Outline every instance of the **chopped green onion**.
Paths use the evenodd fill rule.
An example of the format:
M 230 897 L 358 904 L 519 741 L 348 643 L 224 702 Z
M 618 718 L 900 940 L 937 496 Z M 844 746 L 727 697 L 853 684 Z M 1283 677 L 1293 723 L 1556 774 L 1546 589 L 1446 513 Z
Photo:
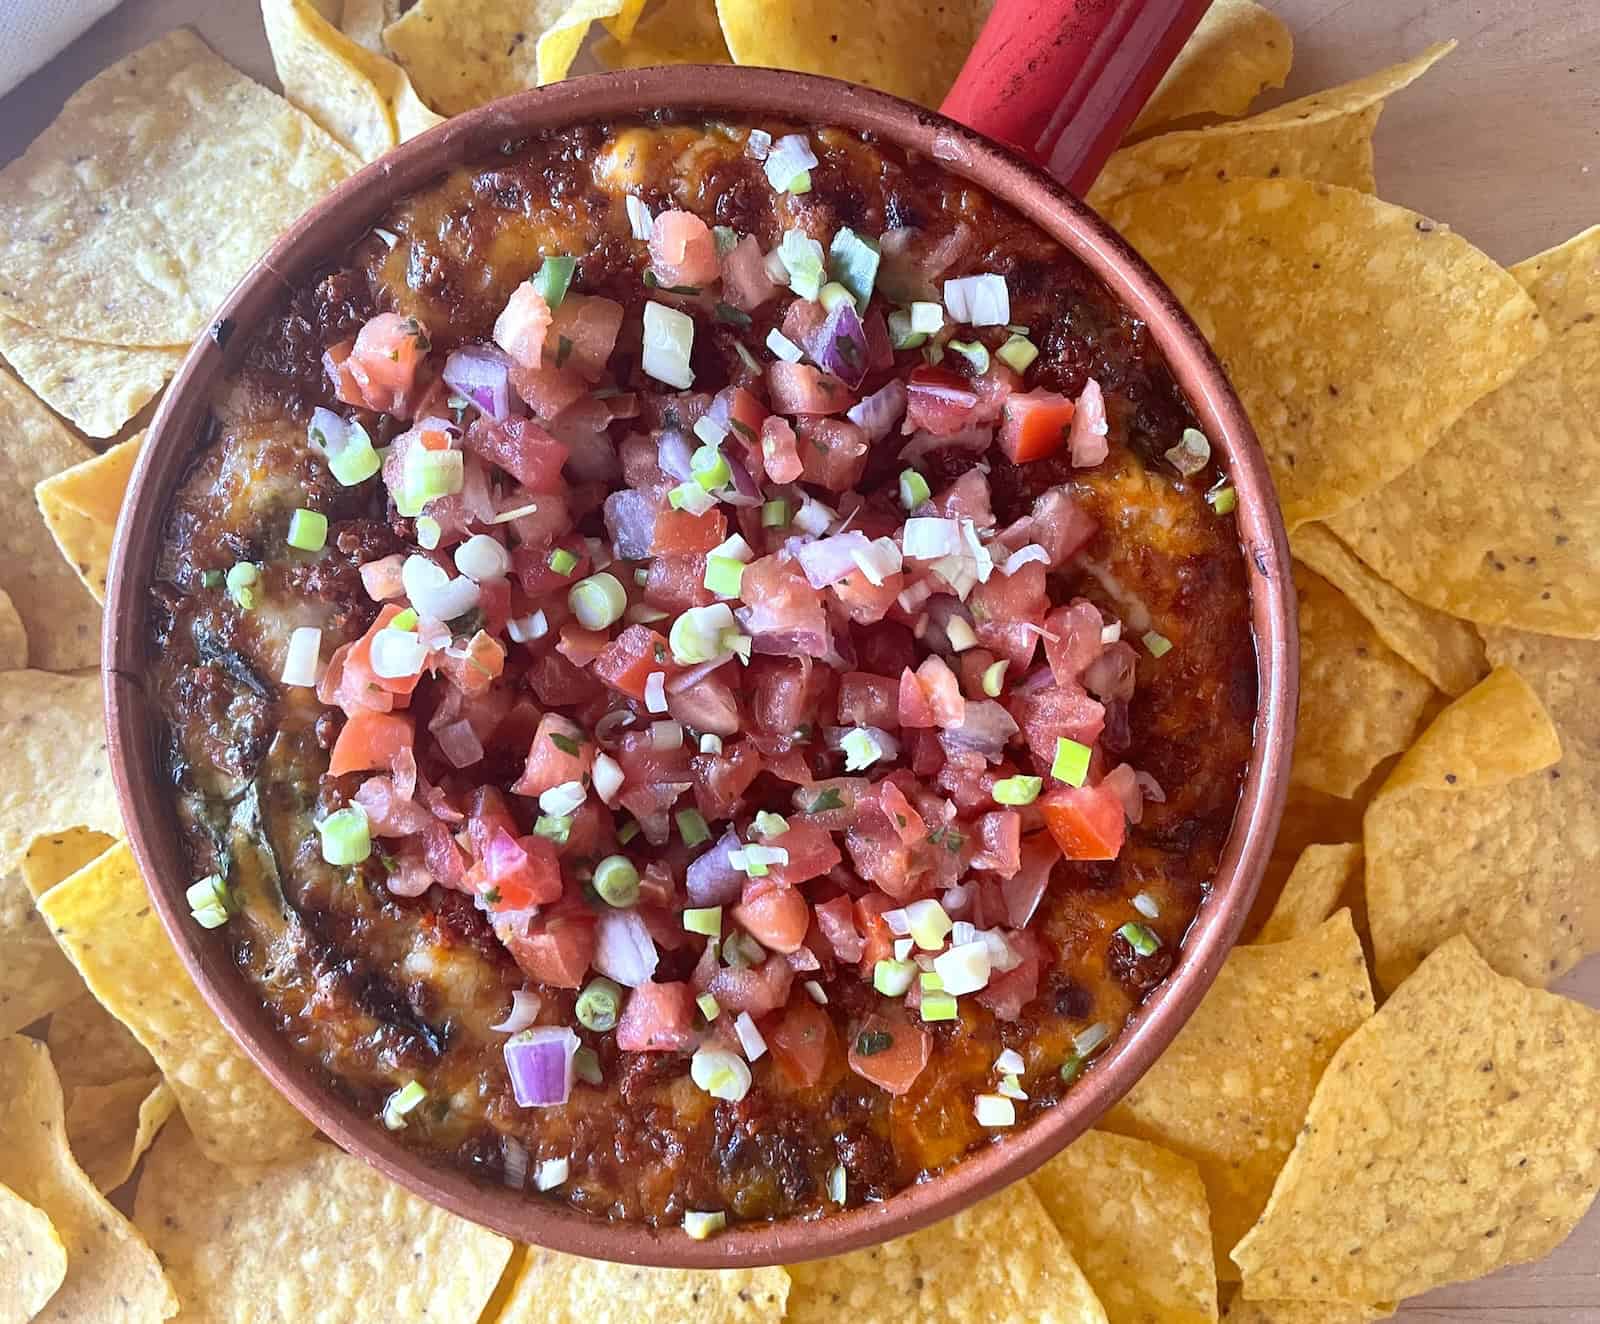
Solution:
M 400 1130 L 406 1126 L 405 1117 L 427 1098 L 427 1090 L 418 1082 L 413 1079 L 389 1097 L 382 1110 L 382 1120 L 386 1128 L 392 1130 Z
M 707 555 L 704 586 L 720 599 L 736 599 L 740 595 L 745 564 L 730 557 Z
M 205 929 L 214 929 L 222 926 L 237 909 L 237 905 L 221 875 L 211 874 L 191 885 L 186 891 L 186 899 L 190 907 L 192 917 Z
M 818 298 L 823 282 L 823 250 L 821 244 L 798 228 L 785 231 L 777 252 L 789 275 L 789 287 L 803 299 L 814 300 Z
M 418 613 L 413 608 L 405 608 L 390 621 L 389 627 L 403 632 L 413 632 L 417 630 L 419 621 Z
M 786 190 L 793 195 L 802 195 L 811 191 L 812 185 L 811 175 L 809 169 L 798 173 L 791 178 Z
M 726 1227 L 726 1214 L 720 1211 L 706 1212 L 689 1210 L 684 1213 L 683 1220 L 683 1229 L 692 1239 L 705 1240 Z M 809 172 L 803 172 L 797 179 L 805 179 L 809 188 Z M 791 191 L 803 192 L 805 189 L 796 189 L 791 182 Z
M 418 516 L 430 501 L 460 492 L 464 485 L 464 453 L 456 450 L 430 451 L 419 447 L 407 452 L 402 492 L 396 501 L 397 510 L 404 516 Z
M 576 1000 L 575 1013 L 580 1024 L 593 1031 L 602 1033 L 614 1029 L 619 1018 L 623 996 L 621 987 L 609 978 L 597 977 L 586 986 Z
M 720 257 L 724 256 L 737 246 L 740 237 L 737 231 L 731 227 L 718 225 L 712 229 L 716 253 Z
M 976 1096 L 974 1103 L 974 1116 L 980 1125 L 992 1128 L 1013 1126 L 1016 1120 L 1014 1103 L 1010 1099 L 998 1094 L 983 1093 Z
M 945 319 L 943 306 L 937 302 L 919 301 L 911 304 L 909 310 L 910 324 L 913 331 L 931 335 L 942 329 Z
M 908 991 L 918 968 L 909 960 L 880 959 L 875 963 L 873 981 L 875 991 L 887 997 L 902 997 Z
M 627 857 L 620 855 L 611 855 L 601 860 L 595 867 L 593 878 L 594 889 L 601 899 L 614 908 L 627 908 L 636 904 L 640 893 L 640 881 L 637 869 Z
M 601 572 L 581 580 L 572 587 L 568 596 L 569 605 L 581 625 L 590 630 L 604 630 L 620 619 L 627 606 L 627 594 L 621 583 L 609 572 Z
M 990 366 L 990 356 L 987 347 L 978 341 L 958 341 L 953 339 L 948 342 L 948 349 L 959 354 L 973 366 L 975 372 L 981 374 L 987 372 Z
M 715 305 L 713 317 L 716 322 L 743 327 L 748 327 L 753 324 L 750 314 L 727 303 L 720 302 Z
M 1091 755 L 1090 747 L 1077 741 L 1064 737 L 1058 737 L 1056 750 L 1050 774 L 1056 779 L 1080 788 L 1086 783 Z
M 955 997 L 947 992 L 940 991 L 926 992 L 922 994 L 920 1011 L 922 1021 L 927 1022 L 952 1021 L 958 1019 L 958 1009 Z
M 604 1078 L 597 1052 L 590 1046 L 582 1045 L 575 1051 L 573 1059 L 574 1072 L 577 1078 L 591 1085 L 597 1086 L 603 1083 Z
M 1032 804 L 1040 795 L 1044 780 L 1037 776 L 1015 775 L 995 781 L 993 788 L 993 797 L 997 803 L 1018 806 Z
M 1231 513 L 1237 508 L 1237 491 L 1231 486 L 1225 485 L 1214 489 L 1207 493 L 1206 498 L 1216 515 L 1223 516 Z
M 830 267 L 836 282 L 850 293 L 858 309 L 865 309 L 870 302 L 880 263 L 881 251 L 878 241 L 860 235 L 848 227 L 843 227 L 835 233 L 829 248 Z
M 560 307 L 570 286 L 578 260 L 570 256 L 550 256 L 545 258 L 538 272 L 529 278 L 529 283 L 543 298 L 551 312 Z
M 711 833 L 704 817 L 696 810 L 690 809 L 676 812 L 675 818 L 681 837 L 685 844 L 692 847 L 711 839 Z
M 342 486 L 355 486 L 378 474 L 382 467 L 382 460 L 373 446 L 370 437 L 359 423 L 352 422 L 346 444 L 336 453 L 328 457 L 329 469 Z
M 685 510 L 696 516 L 704 515 L 716 506 L 717 501 L 697 479 L 681 483 L 669 490 L 668 495 L 669 506 L 676 510 Z
M 556 573 L 564 576 L 570 574 L 578 564 L 578 558 L 569 549 L 557 547 L 551 552 L 547 561 L 548 567 Z
M 1160 658 L 1170 652 L 1173 646 L 1171 641 L 1157 631 L 1152 630 L 1146 632 L 1142 637 L 1142 641 L 1151 655 L 1156 658 Z
M 1028 339 L 1024 335 L 1012 334 L 1004 344 L 994 353 L 1007 367 L 1020 374 L 1024 372 L 1039 356 L 1039 349 Z
M 705 1020 L 711 1022 L 717 1019 L 721 1010 L 720 1005 L 715 997 L 707 992 L 696 997 L 696 1004 Z
M 368 858 L 371 852 L 371 840 L 369 822 L 366 812 L 358 803 L 329 815 L 316 825 L 321 841 L 321 855 L 329 865 L 346 866 L 357 864 Z
M 760 965 L 766 958 L 766 951 L 753 937 L 743 932 L 736 932 L 727 939 L 723 946 L 724 957 L 728 964 L 737 968 L 749 968 Z
M 1201 472 L 1209 462 L 1211 453 L 1210 443 L 1204 433 L 1197 428 L 1189 427 L 1184 429 L 1177 444 L 1165 451 L 1164 456 L 1183 477 L 1191 477 Z
M 983 693 L 990 698 L 997 698 L 1001 694 L 1007 669 L 1009 664 L 1007 660 L 1000 660 L 990 665 L 984 672 L 982 677 L 981 686 Z
M 417 518 L 415 524 L 418 542 L 425 550 L 433 550 L 437 547 L 442 537 L 442 527 L 436 518 L 424 515 Z
M 291 517 L 287 537 L 288 544 L 296 549 L 312 552 L 321 551 L 326 543 L 328 521 L 326 515 L 307 509 L 295 509 Z
M 755 831 L 763 837 L 768 838 L 784 834 L 788 831 L 789 826 L 786 819 L 780 815 L 763 810 L 756 814 L 753 826 Z
M 568 840 L 573 819 L 571 815 L 541 815 L 536 818 L 534 829 L 535 834 L 550 840 L 558 846 L 565 846 Z
M 918 348 L 927 342 L 927 334 L 913 330 L 911 324 L 911 314 L 905 310 L 897 309 L 890 312 L 887 320 L 887 324 L 892 346 L 896 350 L 906 350 Z
M 881 758 L 883 752 L 873 734 L 868 730 L 857 727 L 844 734 L 841 744 L 846 757 L 846 770 L 850 772 L 862 771 Z
M 674 661 L 683 666 L 691 666 L 712 660 L 726 649 L 730 633 L 737 633 L 736 622 L 731 609 L 724 603 L 715 603 L 704 607 L 687 609 L 674 622 L 669 631 L 669 645 Z M 734 562 L 740 569 L 742 574 L 742 563 Z
M 920 988 L 925 993 L 947 991 L 942 977 L 935 971 L 925 971 L 920 976 Z
M 1103 1022 L 1095 1022 L 1074 1036 L 1074 1050 L 1080 1057 L 1087 1057 L 1106 1043 L 1111 1035 L 1109 1029 Z
M 1147 918 L 1158 918 L 1160 913 L 1159 903 L 1147 892 L 1142 891 L 1133 897 L 1131 903 L 1136 910 Z
M 761 523 L 763 527 L 772 528 L 778 528 L 787 527 L 789 520 L 788 502 L 782 500 L 774 500 L 764 503 L 762 508 Z
M 696 481 L 707 491 L 713 491 L 729 483 L 732 478 L 731 466 L 716 445 L 704 445 L 697 449 L 691 457 L 691 471 Z
M 847 1190 L 847 1174 L 843 1164 L 835 1164 L 828 1175 L 828 1194 L 831 1201 L 836 1204 L 842 1205 L 846 1202 Z
M 694 377 L 691 362 L 695 328 L 694 320 L 685 313 L 652 300 L 646 303 L 643 313 L 643 349 L 640 368 L 648 375 L 680 390 L 686 390 L 693 385 Z
M 1066 1059 L 1060 1069 L 1059 1075 L 1062 1081 L 1069 1084 L 1081 1074 L 1084 1064 L 1084 1059 L 1074 1053 Z
M 220 570 L 213 569 L 202 572 L 201 577 L 202 586 L 207 589 L 216 589 L 224 584 L 224 575 Z
M 739 341 L 734 340 L 734 348 L 742 364 L 748 372 L 754 375 L 760 375 L 763 370 L 761 365 L 746 345 Z
M 1153 955 L 1159 948 L 1159 939 L 1151 929 L 1142 924 L 1131 922 L 1120 927 L 1117 931 L 1118 936 L 1122 937 L 1138 955 L 1147 957 Z
M 818 300 L 826 311 L 831 312 L 841 303 L 849 303 L 852 307 L 856 306 L 856 300 L 849 290 L 841 283 L 834 281 L 829 281 L 822 286 L 818 296 Z
M 912 511 L 931 498 L 931 489 L 925 477 L 915 470 L 909 468 L 902 471 L 899 477 L 899 498 L 902 505 L 907 511 Z
M 237 606 L 246 611 L 254 609 L 259 601 L 258 587 L 261 577 L 259 568 L 250 562 L 239 562 L 229 569 L 225 577 L 225 584 L 229 596 Z
M 722 907 L 687 908 L 682 912 L 682 925 L 685 931 L 713 938 L 720 937 L 722 926 Z
M 777 357 L 788 362 L 797 363 L 804 357 L 804 351 L 775 328 L 768 335 L 765 343 L 768 349 Z
M 638 822 L 634 820 L 629 820 L 617 831 L 617 839 L 619 843 L 625 845 L 639 835 L 641 828 Z
M 942 945 L 954 926 L 939 900 L 925 899 L 912 902 L 905 907 L 910 935 L 918 947 L 926 951 L 937 951 Z

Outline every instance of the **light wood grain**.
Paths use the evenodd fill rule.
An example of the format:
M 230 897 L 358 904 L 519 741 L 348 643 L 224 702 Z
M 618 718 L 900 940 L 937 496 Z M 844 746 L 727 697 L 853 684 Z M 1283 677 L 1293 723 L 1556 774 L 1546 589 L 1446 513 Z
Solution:
M 1387 108 L 1378 131 L 1378 172 L 1382 194 L 1447 222 L 1496 258 L 1508 263 L 1543 249 L 1600 220 L 1600 0 L 1268 0 L 1293 28 L 1297 49 L 1290 85 L 1263 105 L 1355 77 L 1453 36 L 1461 49 Z M 14 156 L 53 118 L 66 96 L 96 71 L 153 36 L 187 22 L 242 70 L 271 83 L 271 59 L 251 0 L 128 0 L 67 52 L 0 102 L 0 162 Z M 1474 1324 L 1600 1324 L 1600 1213 L 1598 1206 L 1565 1245 L 1541 1263 L 1513 1268 L 1476 1283 L 1442 1289 L 1402 1306 L 1400 1319 Z M 1559 985 L 1561 991 L 1600 1008 L 1600 960 L 1591 960 Z

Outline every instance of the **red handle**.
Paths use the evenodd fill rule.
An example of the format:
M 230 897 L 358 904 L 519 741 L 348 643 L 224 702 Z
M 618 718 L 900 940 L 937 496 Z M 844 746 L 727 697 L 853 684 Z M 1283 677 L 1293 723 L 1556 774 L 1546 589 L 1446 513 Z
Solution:
M 978 132 L 1023 149 L 1077 194 L 1085 193 L 1210 5 L 1210 0 L 998 0 L 941 111 Z

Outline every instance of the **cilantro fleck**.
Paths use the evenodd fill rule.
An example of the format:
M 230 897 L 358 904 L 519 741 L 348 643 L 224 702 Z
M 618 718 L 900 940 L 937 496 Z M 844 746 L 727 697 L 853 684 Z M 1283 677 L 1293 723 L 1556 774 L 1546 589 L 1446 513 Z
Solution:
M 658 663 L 665 663 L 666 659 L 666 650 L 661 644 L 657 643 L 653 647 L 654 660 Z
M 715 307 L 714 316 L 716 321 L 742 327 L 748 327 L 753 323 L 750 314 L 728 304 L 719 302 Z
M 861 363 L 860 351 L 853 339 L 846 336 L 836 336 L 834 342 L 835 348 L 848 368 L 854 369 Z
M 572 340 L 563 335 L 558 337 L 557 351 L 555 361 L 558 368 L 564 367 L 574 348 Z
M 745 440 L 753 443 L 757 437 L 755 430 L 741 420 L 730 417 L 728 421 L 730 427 Z
M 498 905 L 501 900 L 501 895 L 500 890 L 496 887 L 491 887 L 481 893 L 483 900 L 491 906 Z
M 863 1057 L 876 1055 L 886 1051 L 893 1046 L 893 1035 L 885 1030 L 859 1033 L 856 1042 L 856 1053 Z
M 808 808 L 806 813 L 815 814 L 841 808 L 843 803 L 841 794 L 837 788 L 829 788 L 818 795 Z
M 568 737 L 557 733 L 552 733 L 549 738 L 556 748 L 567 755 L 577 757 L 580 752 L 580 743 Z

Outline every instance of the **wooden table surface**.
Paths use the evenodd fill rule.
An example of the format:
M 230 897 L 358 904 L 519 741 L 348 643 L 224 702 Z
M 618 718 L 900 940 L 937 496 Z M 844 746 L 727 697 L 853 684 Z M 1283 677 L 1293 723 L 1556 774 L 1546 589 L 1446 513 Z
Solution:
M 1266 0 L 1293 28 L 1296 46 L 1291 85 L 1262 104 L 1352 78 L 1453 36 L 1459 50 L 1387 108 L 1378 131 L 1378 177 L 1382 194 L 1447 222 L 1501 262 L 1514 262 L 1600 221 L 1600 0 Z M 270 84 L 271 64 L 255 5 L 247 0 L 128 0 L 61 57 L 0 101 L 0 160 L 9 159 L 52 119 L 67 95 L 100 68 L 158 33 L 187 22 L 240 68 Z M 1513 1268 L 1476 1283 L 1439 1290 L 1403 1306 L 1400 1319 L 1496 1324 L 1600 1324 L 1600 1208 L 1599 1203 L 1566 1244 L 1541 1263 Z M 1600 1008 L 1600 958 L 1593 958 L 1558 985 L 1560 990 Z

